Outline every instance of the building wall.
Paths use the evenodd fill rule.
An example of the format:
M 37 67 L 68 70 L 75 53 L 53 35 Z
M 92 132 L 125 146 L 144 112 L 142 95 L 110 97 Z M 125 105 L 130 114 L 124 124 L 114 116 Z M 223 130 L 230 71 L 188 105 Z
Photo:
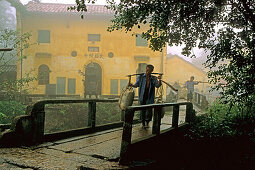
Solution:
M 78 15 L 70 14 L 41 14 L 29 13 L 27 14 L 22 14 L 20 22 L 18 25 L 21 27 L 23 32 L 31 32 L 32 34 L 31 43 L 37 43 L 38 35 L 38 30 L 50 30 L 50 43 L 44 43 L 36 44 L 32 46 L 24 52 L 27 57 L 27 59 L 23 61 L 22 68 L 22 74 L 30 72 L 35 76 L 37 76 L 39 66 L 43 64 L 47 65 L 51 71 L 49 83 L 55 85 L 57 81 L 57 77 L 63 77 L 76 79 L 76 94 L 83 95 L 84 93 L 84 87 L 83 82 L 84 78 L 78 71 L 84 72 L 86 67 L 89 63 L 94 62 L 100 65 L 102 69 L 102 95 L 110 95 L 110 85 L 111 79 L 118 79 L 119 83 L 121 79 L 127 79 L 126 75 L 136 73 L 139 63 L 149 63 L 155 65 L 155 72 L 161 72 L 162 54 L 161 52 L 154 52 L 147 47 L 136 46 L 136 37 L 129 33 L 122 31 L 106 32 L 107 28 L 110 24 L 111 15 L 88 15 L 82 20 Z M 30 85 L 37 88 L 33 90 L 29 93 L 36 94 L 45 94 L 45 85 L 38 85 L 38 81 Z M 100 34 L 101 40 L 100 42 L 88 42 L 88 34 Z M 89 46 L 94 46 L 99 47 L 99 52 L 95 53 L 87 51 Z M 77 52 L 77 56 L 73 57 L 71 54 L 73 50 Z M 111 58 L 108 56 L 109 51 L 115 55 Z M 166 49 L 164 49 L 163 56 L 165 61 L 166 55 Z M 20 67 L 18 63 L 18 76 L 20 76 Z M 133 33 L 139 33 L 142 31 L 137 29 Z M 38 55 L 38 53 L 48 54 L 51 55 Z M 135 81 L 135 77 L 133 77 L 131 82 Z M 66 95 L 67 93 L 67 80 L 66 82 Z M 90 53 L 95 56 L 90 57 Z M 95 57 L 96 54 L 101 57 Z
M 170 84 L 174 84 L 175 82 L 179 83 L 181 87 L 183 87 L 185 83 L 185 82 L 189 80 L 191 76 L 194 76 L 194 81 L 201 81 L 205 82 L 207 81 L 207 77 L 205 72 L 198 68 L 193 65 L 187 61 L 186 61 L 180 57 L 176 56 L 178 55 L 172 55 L 174 56 L 169 56 L 166 61 L 166 66 L 165 78 Z M 207 87 L 210 85 L 208 84 L 199 83 L 199 85 L 196 85 L 195 88 L 199 90 L 205 92 Z

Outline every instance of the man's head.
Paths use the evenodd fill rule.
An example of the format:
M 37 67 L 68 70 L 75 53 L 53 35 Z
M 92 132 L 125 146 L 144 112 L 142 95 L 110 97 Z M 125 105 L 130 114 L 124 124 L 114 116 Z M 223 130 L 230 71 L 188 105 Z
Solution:
M 190 79 L 190 81 L 193 81 L 194 80 L 194 76 L 191 76 Z
M 149 65 L 146 66 L 146 75 L 150 75 L 153 71 L 154 70 L 154 66 L 149 64 Z

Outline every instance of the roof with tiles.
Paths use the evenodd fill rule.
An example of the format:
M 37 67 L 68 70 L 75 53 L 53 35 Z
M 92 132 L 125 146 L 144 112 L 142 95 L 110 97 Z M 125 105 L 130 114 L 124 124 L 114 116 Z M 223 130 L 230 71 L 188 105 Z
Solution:
M 25 6 L 27 11 L 30 12 L 48 13 L 68 13 L 72 12 L 73 13 L 77 13 L 77 11 L 68 11 L 67 8 L 71 6 L 73 6 L 76 4 L 65 4 L 47 3 L 42 3 L 30 2 L 26 5 Z M 87 14 L 111 14 L 115 13 L 113 11 L 108 9 L 103 5 L 86 5 L 87 7 Z

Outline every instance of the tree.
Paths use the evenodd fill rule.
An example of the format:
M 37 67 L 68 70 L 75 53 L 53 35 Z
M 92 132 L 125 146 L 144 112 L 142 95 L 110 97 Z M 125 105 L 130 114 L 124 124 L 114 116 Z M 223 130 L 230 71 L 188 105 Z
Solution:
M 17 79 L 15 75 L 14 77 L 10 78 L 10 75 L 8 71 L 13 66 L 17 67 L 17 62 L 26 59 L 26 56 L 22 55 L 23 56 L 18 57 L 22 52 L 24 50 L 28 48 L 32 45 L 29 41 L 31 34 L 29 33 L 25 33 L 23 34 L 17 31 L 16 31 L 9 29 L 3 29 L 5 30 L 0 30 L 0 48 L 9 48 L 13 49 L 12 51 L 8 52 L 4 51 L 0 51 L 0 90 L 6 93 L 6 94 L 9 99 L 13 99 L 17 92 L 22 93 L 26 92 L 27 91 L 29 86 L 29 82 L 36 80 L 35 79 L 35 78 L 30 76 L 30 73 L 25 74 L 22 78 L 18 79 Z
M 253 100 L 255 95 L 255 14 L 255 4 L 254 0 L 121 0 L 118 4 L 112 0 L 108 0 L 108 8 L 115 12 L 114 18 L 111 26 L 109 26 L 108 31 L 112 31 L 122 29 L 126 31 L 131 31 L 135 27 L 139 28 L 146 24 L 150 27 L 142 33 L 142 37 L 150 41 L 150 45 L 151 49 L 159 51 L 168 43 L 170 46 L 175 45 L 184 45 L 182 53 L 187 56 L 192 57 L 192 48 L 196 47 L 203 48 L 210 53 L 207 57 L 206 66 L 212 70 L 208 72 L 208 76 L 212 82 L 216 84 L 217 89 L 222 88 L 224 96 L 228 101 L 241 103 L 249 107 L 254 104 Z M 86 11 L 85 0 L 76 0 L 77 5 L 76 8 L 79 11 Z M 223 60 L 226 62 L 218 63 Z M 216 70 L 211 68 L 217 67 Z

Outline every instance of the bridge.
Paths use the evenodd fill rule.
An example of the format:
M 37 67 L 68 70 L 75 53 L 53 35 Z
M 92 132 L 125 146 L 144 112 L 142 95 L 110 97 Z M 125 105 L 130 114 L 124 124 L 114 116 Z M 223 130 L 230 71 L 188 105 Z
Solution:
M 147 160 L 142 164 L 153 164 L 153 160 L 141 157 L 148 154 L 145 150 L 149 147 L 153 155 L 160 147 L 161 143 L 164 144 L 164 140 L 182 135 L 184 130 L 188 127 L 189 123 L 194 119 L 195 113 L 193 109 L 193 104 L 187 102 L 167 103 L 128 107 L 126 111 L 122 113 L 122 121 L 104 125 L 96 126 L 96 104 L 102 102 L 109 102 L 117 104 L 117 100 L 91 99 L 86 99 L 82 100 L 46 100 L 40 101 L 28 107 L 27 114 L 15 118 L 11 125 L 1 125 L 0 144 L 0 168 L 11 169 L 11 168 L 30 169 L 124 169 L 134 162 L 139 162 L 139 158 Z M 89 118 L 88 123 L 89 127 L 71 130 L 48 134 L 44 133 L 45 117 L 45 104 L 67 104 L 69 103 L 88 103 L 88 116 Z M 138 120 L 134 119 L 134 113 L 146 108 L 154 108 L 153 121 L 148 129 L 142 129 Z M 162 109 L 172 107 L 172 113 L 166 114 L 161 120 L 162 114 Z M 200 109 L 194 106 L 197 111 L 202 114 Z

